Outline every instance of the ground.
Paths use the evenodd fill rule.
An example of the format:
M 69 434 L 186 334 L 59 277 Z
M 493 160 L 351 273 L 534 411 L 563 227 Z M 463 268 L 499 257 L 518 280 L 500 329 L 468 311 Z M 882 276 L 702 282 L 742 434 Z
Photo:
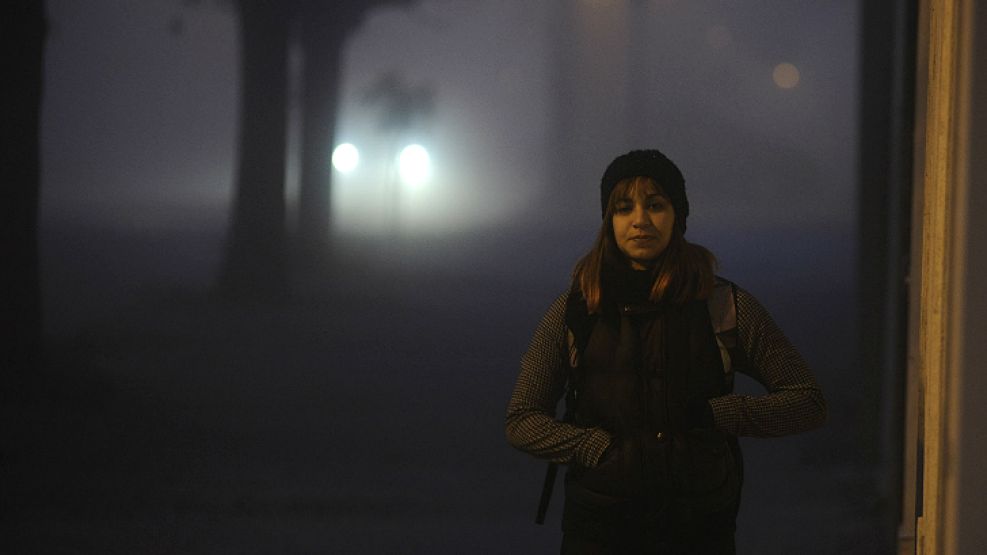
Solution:
M 207 279 L 170 281 L 150 261 L 136 265 L 162 279 L 95 264 L 70 272 L 70 247 L 47 266 L 62 275 L 49 281 L 46 365 L 30 395 L 4 407 L 2 552 L 17 553 L 555 553 L 559 542 L 560 495 L 556 495 L 545 526 L 533 522 L 545 466 L 506 445 L 503 415 L 521 354 L 539 315 L 555 296 L 557 286 L 509 274 L 432 265 L 391 264 L 386 272 L 354 253 L 337 252 L 329 264 L 307 264 L 296 258 L 294 295 L 287 303 L 236 303 L 216 297 Z M 890 512 L 878 502 L 876 470 L 853 455 L 849 435 L 831 426 L 802 436 L 777 440 L 744 440 L 747 474 L 737 542 L 741 554 L 881 553 L 879 531 Z M 170 241 L 151 244 L 124 241 L 110 249 L 134 260 L 157 253 Z M 189 248 L 176 265 L 202 257 Z

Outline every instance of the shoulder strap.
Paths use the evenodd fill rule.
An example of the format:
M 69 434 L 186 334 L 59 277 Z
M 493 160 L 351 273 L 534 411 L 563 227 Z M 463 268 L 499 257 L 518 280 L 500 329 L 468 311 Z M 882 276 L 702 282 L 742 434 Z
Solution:
M 717 276 L 714 289 L 707 301 L 707 305 L 715 338 L 720 351 L 724 374 L 724 391 L 729 392 L 733 390 L 734 382 L 734 372 L 739 362 L 736 358 L 736 348 L 738 343 L 737 330 L 736 285 L 729 281 Z
M 736 329 L 737 323 L 735 292 L 735 286 L 733 283 L 721 278 L 717 278 L 713 291 L 707 301 L 707 305 L 713 327 L 714 333 L 718 336 Z

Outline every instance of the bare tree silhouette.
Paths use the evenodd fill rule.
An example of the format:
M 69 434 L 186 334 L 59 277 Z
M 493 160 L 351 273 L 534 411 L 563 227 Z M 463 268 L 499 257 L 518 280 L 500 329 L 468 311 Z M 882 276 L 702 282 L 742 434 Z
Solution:
M 430 116 L 435 110 L 434 90 L 427 86 L 415 86 L 407 83 L 402 75 L 395 71 L 390 71 L 379 76 L 365 91 L 363 97 L 364 103 L 378 107 L 380 111 L 379 125 L 382 129 L 392 131 L 402 131 L 413 127 L 417 122 Z
M 2 24 L 3 52 L 7 94 L 0 122 L 0 151 L 2 155 L 0 166 L 0 185 L 2 192 L 0 203 L 0 252 L 4 265 L 0 289 L 0 332 L 3 338 L 0 366 L 3 370 L 4 382 L 0 388 L 8 396 L 18 396 L 33 377 L 40 364 L 41 340 L 41 314 L 38 245 L 38 222 L 40 187 L 40 119 L 46 22 L 44 2 L 40 0 L 14 0 L 6 5 Z
M 297 40 L 303 54 L 300 214 L 299 235 L 307 245 L 323 246 L 328 235 L 331 170 L 328 162 L 334 140 L 341 54 L 345 41 L 371 9 L 386 4 L 410 4 L 411 0 L 299 0 L 280 2 L 260 0 L 238 0 L 235 4 L 239 16 L 242 48 L 241 119 L 235 198 L 228 247 L 219 282 L 221 291 L 230 296 L 277 299 L 287 295 L 287 282 L 284 181 L 287 118 L 287 59 L 290 41 Z

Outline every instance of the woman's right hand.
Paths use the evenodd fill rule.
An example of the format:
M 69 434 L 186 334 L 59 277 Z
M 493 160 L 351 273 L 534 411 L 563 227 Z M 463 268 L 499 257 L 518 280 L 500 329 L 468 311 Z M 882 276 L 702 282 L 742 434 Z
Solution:
M 640 497 L 646 490 L 646 479 L 645 468 L 652 474 L 664 467 L 665 461 L 664 453 L 666 448 L 664 440 L 657 435 L 643 432 L 629 437 L 614 437 L 600 458 L 596 466 L 586 469 L 579 479 L 581 485 L 595 492 L 622 497 Z

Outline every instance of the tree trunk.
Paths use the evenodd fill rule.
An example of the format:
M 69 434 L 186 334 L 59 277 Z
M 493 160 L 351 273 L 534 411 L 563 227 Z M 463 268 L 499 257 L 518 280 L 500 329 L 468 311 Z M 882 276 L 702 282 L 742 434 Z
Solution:
M 41 95 L 43 80 L 43 56 L 46 27 L 44 4 L 41 0 L 16 0 L 6 5 L 2 30 L 7 99 L 0 124 L 0 151 L 2 155 L 0 166 L 0 230 L 0 252 L 4 265 L 0 303 L 0 333 L 3 339 L 0 366 L 3 370 L 2 388 L 5 396 L 18 396 L 40 367 L 42 327 L 39 259 L 38 254 L 38 222 L 40 183 L 40 161 L 39 150 Z
M 342 54 L 346 40 L 358 27 L 365 13 L 382 2 L 336 2 L 329 4 L 320 0 L 307 0 L 302 3 L 300 11 L 300 42 L 303 53 L 301 167 L 299 209 L 299 235 L 306 245 L 320 249 L 326 246 L 330 231 L 330 200 L 332 184 L 331 152 L 335 145 L 335 132 L 341 74 Z
M 241 0 L 238 4 L 240 16 L 241 44 L 241 93 L 238 165 L 232 222 L 227 255 L 221 278 L 221 287 L 225 294 L 239 298 L 279 299 L 287 294 L 287 258 L 285 250 L 285 190 L 287 65 L 288 9 L 284 3 L 259 0 Z
M 301 0 L 281 2 L 258 0 L 240 0 L 242 68 L 239 160 L 233 218 L 227 255 L 220 281 L 223 292 L 234 297 L 278 298 L 287 294 L 288 271 L 285 236 L 284 187 L 287 111 L 287 54 L 290 19 L 299 16 L 300 43 L 303 50 L 301 165 L 299 234 L 310 255 L 325 251 L 329 234 L 329 206 L 332 172 L 330 160 L 333 147 L 342 50 L 346 39 L 356 28 L 365 13 L 373 7 L 385 4 L 403 4 L 407 1 L 347 1 Z
M 326 10 L 314 10 L 308 9 L 303 12 L 300 28 L 303 57 L 301 138 L 301 161 L 299 207 L 299 236 L 305 245 L 316 248 L 324 246 L 328 240 L 330 211 L 330 194 L 332 183 L 331 155 L 334 144 L 342 46 L 348 30 L 340 24 L 340 18 L 330 18 L 320 14 Z

